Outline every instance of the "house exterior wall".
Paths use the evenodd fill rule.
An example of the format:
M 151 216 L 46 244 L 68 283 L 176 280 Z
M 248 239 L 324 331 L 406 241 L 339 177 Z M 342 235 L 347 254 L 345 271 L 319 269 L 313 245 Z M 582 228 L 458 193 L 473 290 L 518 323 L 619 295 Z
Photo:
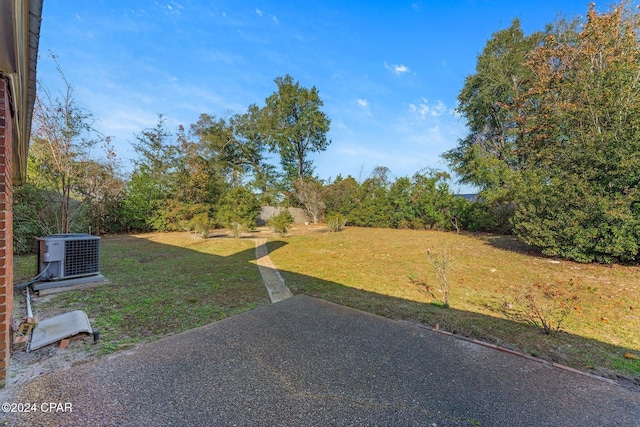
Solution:
M 0 75 L 0 387 L 5 387 L 9 363 L 13 321 L 13 253 L 12 206 L 13 202 L 12 181 L 12 120 L 9 103 L 8 81 Z

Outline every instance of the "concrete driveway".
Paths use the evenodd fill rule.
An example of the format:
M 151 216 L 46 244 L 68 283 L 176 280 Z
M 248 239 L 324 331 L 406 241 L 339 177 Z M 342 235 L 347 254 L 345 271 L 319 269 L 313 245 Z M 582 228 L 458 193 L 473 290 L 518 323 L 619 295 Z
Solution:
M 640 426 L 640 393 L 607 382 L 573 373 L 411 325 L 390 320 L 305 296 L 296 297 L 180 334 L 62 372 L 46 375 L 34 380 L 22 389 L 18 402 L 38 404 L 36 410 L 10 416 L 8 425 L 171 426 L 476 426 Z M 61 404 L 52 410 L 48 403 Z

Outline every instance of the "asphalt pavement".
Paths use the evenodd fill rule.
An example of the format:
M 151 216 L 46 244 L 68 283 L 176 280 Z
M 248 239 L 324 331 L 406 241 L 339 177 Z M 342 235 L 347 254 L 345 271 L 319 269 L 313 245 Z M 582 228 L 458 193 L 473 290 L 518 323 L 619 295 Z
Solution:
M 511 426 L 640 426 L 640 392 L 412 325 L 376 316 L 306 296 L 300 295 L 277 303 L 66 370 L 39 377 L 23 387 L 17 402 L 36 404 L 36 409 L 11 415 L 8 426 L 64 426 L 71 425 L 114 426 Z

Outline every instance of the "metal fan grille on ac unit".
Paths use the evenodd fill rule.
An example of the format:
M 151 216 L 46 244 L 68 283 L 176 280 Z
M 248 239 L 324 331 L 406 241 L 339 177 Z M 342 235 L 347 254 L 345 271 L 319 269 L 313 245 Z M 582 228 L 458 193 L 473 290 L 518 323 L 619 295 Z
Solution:
M 75 240 L 66 240 L 65 245 L 65 252 L 64 275 L 67 277 L 77 276 L 89 274 L 93 274 L 100 271 L 99 260 L 99 239 L 84 240 L 82 239 Z

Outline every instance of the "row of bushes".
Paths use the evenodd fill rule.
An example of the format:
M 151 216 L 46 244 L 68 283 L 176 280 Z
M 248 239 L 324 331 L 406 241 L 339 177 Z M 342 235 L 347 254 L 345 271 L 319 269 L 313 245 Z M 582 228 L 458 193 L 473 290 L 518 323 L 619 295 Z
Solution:
M 417 174 L 411 178 L 400 178 L 391 183 L 379 169 L 377 173 L 360 183 L 351 177 L 338 178 L 329 184 L 316 183 L 317 198 L 321 201 L 319 217 L 336 231 L 347 225 L 367 227 L 453 230 L 482 230 L 507 231 L 499 215 L 485 203 L 473 203 L 452 193 L 446 183 L 447 175 L 432 172 Z M 71 207 L 71 232 L 88 232 L 97 234 L 148 231 L 188 231 L 203 235 L 216 228 L 227 227 L 238 233 L 242 230 L 252 228 L 260 211 L 260 203 L 254 191 L 239 185 L 222 193 L 216 203 L 191 203 L 178 199 L 165 200 L 142 197 L 142 193 L 124 193 L 121 197 L 101 204 L 99 209 L 90 204 L 75 200 Z M 56 192 L 40 189 L 32 185 L 26 185 L 16 189 L 14 213 L 14 247 L 17 254 L 35 250 L 35 238 L 59 232 L 56 206 L 60 203 Z M 305 207 L 292 193 L 283 199 L 284 205 Z M 273 223 L 273 228 L 282 229 L 282 224 Z M 286 223 L 289 218 L 279 218 Z

